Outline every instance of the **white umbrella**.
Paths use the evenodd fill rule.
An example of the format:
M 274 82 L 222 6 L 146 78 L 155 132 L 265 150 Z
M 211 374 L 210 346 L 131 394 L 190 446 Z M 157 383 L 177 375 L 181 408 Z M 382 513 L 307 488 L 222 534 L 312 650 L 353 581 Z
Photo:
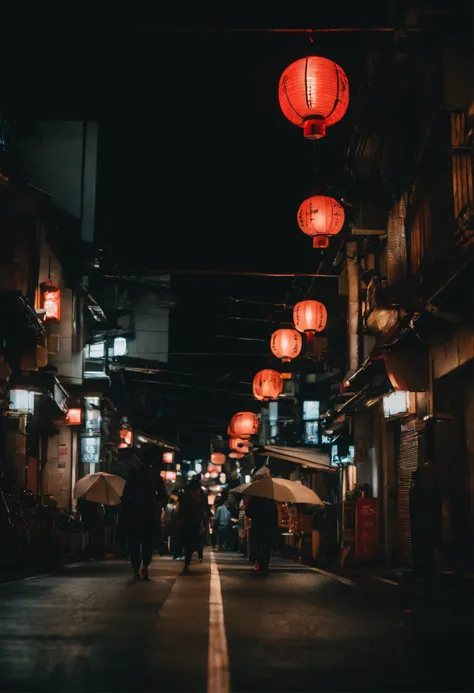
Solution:
M 285 479 L 265 477 L 242 485 L 230 491 L 234 493 L 252 496 L 271 498 L 279 502 L 300 503 L 318 505 L 323 505 L 322 501 L 316 493 L 307 487 L 299 483 Z
M 86 500 L 107 505 L 115 505 L 120 504 L 125 484 L 125 480 L 121 477 L 103 472 L 97 472 L 99 473 L 89 474 L 78 480 L 74 489 L 74 498 L 82 497 Z

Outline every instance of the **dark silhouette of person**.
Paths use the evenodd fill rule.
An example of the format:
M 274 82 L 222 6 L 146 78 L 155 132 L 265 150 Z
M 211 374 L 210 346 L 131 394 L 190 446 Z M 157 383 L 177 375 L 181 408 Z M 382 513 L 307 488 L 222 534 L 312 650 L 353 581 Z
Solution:
M 149 580 L 148 567 L 152 559 L 157 523 L 157 517 L 161 517 L 161 512 L 167 498 L 166 488 L 158 470 L 152 466 L 151 456 L 144 456 L 139 467 L 130 471 L 123 493 L 121 509 L 122 521 L 128 540 L 130 559 L 135 579 Z
M 179 499 L 179 517 L 181 529 L 182 543 L 184 550 L 185 565 L 183 570 L 183 574 L 187 574 L 190 566 L 192 555 L 195 551 L 199 553 L 200 560 L 202 560 L 202 533 L 203 527 L 208 521 L 210 513 L 206 495 L 202 490 L 199 478 L 192 478 Z
M 249 501 L 246 508 L 246 514 L 251 520 L 250 540 L 251 546 L 251 554 L 255 561 L 255 570 L 264 576 L 268 573 L 269 563 L 278 525 L 278 512 L 276 504 L 274 500 L 269 498 L 263 498 L 252 496 Z

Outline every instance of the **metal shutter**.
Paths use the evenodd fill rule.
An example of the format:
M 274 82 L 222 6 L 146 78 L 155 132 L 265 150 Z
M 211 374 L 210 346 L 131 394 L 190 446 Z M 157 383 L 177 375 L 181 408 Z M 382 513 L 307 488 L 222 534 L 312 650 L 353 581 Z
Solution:
M 397 515 L 396 538 L 396 552 L 399 565 L 410 568 L 412 564 L 412 552 L 410 518 L 409 493 L 412 480 L 412 473 L 418 468 L 419 444 L 419 438 L 423 425 L 418 422 L 411 422 L 406 425 L 402 423 L 398 456 L 396 465 L 397 483 Z

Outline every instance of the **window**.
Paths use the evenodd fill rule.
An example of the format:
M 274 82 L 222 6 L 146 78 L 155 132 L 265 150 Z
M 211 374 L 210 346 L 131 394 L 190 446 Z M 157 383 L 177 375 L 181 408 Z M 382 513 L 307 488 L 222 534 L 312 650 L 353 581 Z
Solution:
M 114 339 L 113 353 L 115 357 L 120 356 L 125 356 L 127 353 L 127 340 L 122 337 L 118 337 Z
M 349 446 L 347 456 L 339 456 L 338 449 L 338 445 L 332 445 L 331 450 L 331 466 L 337 466 L 341 464 L 354 464 L 355 448 L 354 446 Z
M 320 401 L 303 401 L 303 407 L 304 435 L 304 443 L 308 445 L 317 445 L 319 442 L 319 428 L 320 406 Z
M 86 349 L 86 358 L 104 358 L 105 354 L 105 342 L 99 342 L 94 344 L 89 344 Z
M 319 421 L 306 421 L 304 427 L 304 440 L 305 444 L 310 445 L 317 445 L 319 441 Z
M 34 413 L 35 401 L 35 393 L 31 391 L 23 390 L 11 390 L 10 395 L 11 404 L 10 409 L 21 411 L 26 411 L 32 414 Z
M 319 419 L 320 415 L 320 401 L 303 401 L 303 420 L 308 421 Z

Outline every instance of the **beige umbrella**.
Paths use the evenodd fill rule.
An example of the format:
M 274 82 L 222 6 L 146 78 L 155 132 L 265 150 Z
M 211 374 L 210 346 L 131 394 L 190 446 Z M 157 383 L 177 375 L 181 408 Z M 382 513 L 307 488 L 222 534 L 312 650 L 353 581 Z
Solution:
M 266 477 L 242 485 L 236 488 L 231 490 L 232 493 L 269 498 L 279 502 L 297 503 L 304 504 L 323 505 L 322 501 L 316 493 L 307 487 L 299 483 L 285 479 Z
M 89 474 L 78 480 L 74 489 L 74 498 L 82 497 L 86 500 L 107 505 L 115 505 L 120 504 L 125 484 L 125 480 L 122 477 L 102 472 Z

